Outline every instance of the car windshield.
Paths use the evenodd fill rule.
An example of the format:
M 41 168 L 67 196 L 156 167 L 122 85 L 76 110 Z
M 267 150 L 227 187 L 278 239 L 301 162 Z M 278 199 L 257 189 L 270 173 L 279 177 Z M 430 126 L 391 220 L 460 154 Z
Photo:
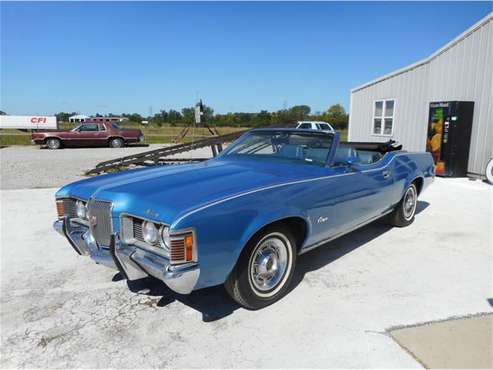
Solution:
M 113 122 L 112 124 L 113 128 L 118 129 L 116 130 L 121 130 L 121 126 L 118 124 Z
M 295 162 L 322 166 L 326 164 L 327 158 L 333 142 L 333 136 L 319 133 L 314 133 L 287 131 L 255 131 L 247 134 L 242 137 L 223 152 L 222 157 L 234 157 L 266 159 L 271 159 Z

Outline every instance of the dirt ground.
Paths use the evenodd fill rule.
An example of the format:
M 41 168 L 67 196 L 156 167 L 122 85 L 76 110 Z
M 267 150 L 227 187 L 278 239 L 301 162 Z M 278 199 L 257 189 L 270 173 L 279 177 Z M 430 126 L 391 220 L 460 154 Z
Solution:
M 84 172 L 95 167 L 99 162 L 159 148 L 165 146 L 160 144 L 155 144 L 147 146 L 136 146 L 121 148 L 70 148 L 57 150 L 41 149 L 37 146 L 13 146 L 0 149 L 0 189 L 18 189 L 60 187 L 68 183 L 84 178 Z M 209 158 L 213 154 L 209 148 L 202 148 L 189 153 L 180 154 L 172 157 L 181 158 L 197 157 L 195 158 Z

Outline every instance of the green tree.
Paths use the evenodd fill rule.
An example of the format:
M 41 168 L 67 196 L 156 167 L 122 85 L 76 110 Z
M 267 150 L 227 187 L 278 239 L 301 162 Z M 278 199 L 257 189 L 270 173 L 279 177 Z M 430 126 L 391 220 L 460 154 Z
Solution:
M 303 120 L 307 118 L 311 111 L 310 107 L 306 105 L 296 105 L 298 106 L 294 106 L 289 109 L 289 120 Z
M 141 123 L 143 119 L 143 118 L 140 114 L 136 113 L 132 113 L 134 114 L 125 115 L 128 119 L 130 122 Z
M 212 122 L 214 118 L 214 111 L 211 107 L 204 105 L 203 110 L 203 121 L 206 122 Z
M 335 104 L 330 106 L 326 113 L 324 114 L 323 118 L 327 121 L 337 129 L 345 129 L 348 125 L 348 121 L 349 117 L 344 108 L 341 104 Z
M 195 112 L 195 108 L 193 107 L 189 108 L 183 108 L 181 111 L 182 116 L 185 123 L 191 123 L 195 122 L 195 117 L 194 119 Z
M 168 122 L 174 125 L 182 120 L 182 115 L 178 111 L 171 109 L 170 109 L 168 113 Z
M 69 117 L 73 114 L 66 112 L 58 112 L 60 113 L 56 113 L 55 115 L 57 119 L 57 121 L 63 122 L 67 122 L 69 121 Z

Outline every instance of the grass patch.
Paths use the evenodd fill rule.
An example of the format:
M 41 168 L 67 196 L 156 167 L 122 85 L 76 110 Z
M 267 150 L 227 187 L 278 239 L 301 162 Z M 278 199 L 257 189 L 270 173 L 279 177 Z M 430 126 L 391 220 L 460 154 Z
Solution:
M 0 146 L 17 145 L 30 145 L 31 143 L 31 136 L 28 134 L 0 134 Z

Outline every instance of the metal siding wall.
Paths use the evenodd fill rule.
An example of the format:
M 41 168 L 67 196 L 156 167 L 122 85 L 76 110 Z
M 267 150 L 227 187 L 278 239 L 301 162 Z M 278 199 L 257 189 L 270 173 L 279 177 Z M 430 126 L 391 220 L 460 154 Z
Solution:
M 425 150 L 429 103 L 433 101 L 441 101 L 462 100 L 475 102 L 472 135 L 468 169 L 469 173 L 484 174 L 487 161 L 493 157 L 493 37 L 493 22 L 491 18 L 487 23 L 427 63 L 361 89 L 352 93 L 350 112 L 350 141 L 385 141 L 389 138 L 371 135 L 372 129 L 373 101 L 381 99 L 396 98 L 393 138 L 401 143 L 406 150 Z

